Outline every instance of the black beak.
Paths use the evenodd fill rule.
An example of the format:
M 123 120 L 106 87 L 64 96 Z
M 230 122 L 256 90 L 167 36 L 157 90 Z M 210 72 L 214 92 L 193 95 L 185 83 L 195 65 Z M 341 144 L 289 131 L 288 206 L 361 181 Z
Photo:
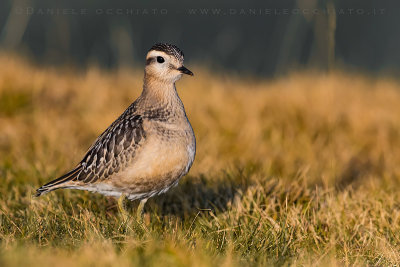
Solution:
M 189 75 L 194 76 L 194 75 L 190 70 L 183 66 L 179 67 L 178 69 L 181 73 Z

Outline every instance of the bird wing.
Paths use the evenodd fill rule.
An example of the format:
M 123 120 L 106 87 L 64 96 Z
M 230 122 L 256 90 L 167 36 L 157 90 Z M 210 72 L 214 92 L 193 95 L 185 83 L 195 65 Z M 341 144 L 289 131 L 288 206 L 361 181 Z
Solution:
M 138 148 L 143 142 L 146 136 L 143 126 L 143 120 L 142 116 L 129 114 L 129 108 L 100 135 L 86 153 L 83 159 L 73 170 L 62 176 L 44 185 L 37 190 L 37 196 L 62 187 L 69 182 L 77 182 L 81 185 L 103 180 L 111 175 L 120 171 L 133 159 Z
M 142 142 L 145 136 L 145 132 L 143 128 L 143 119 L 139 114 L 121 119 L 116 121 L 102 134 L 98 138 L 88 151 L 81 162 L 82 170 L 73 181 L 81 181 L 85 183 L 91 183 L 105 179 L 114 173 L 118 172 L 126 166 L 133 158 L 137 149 Z

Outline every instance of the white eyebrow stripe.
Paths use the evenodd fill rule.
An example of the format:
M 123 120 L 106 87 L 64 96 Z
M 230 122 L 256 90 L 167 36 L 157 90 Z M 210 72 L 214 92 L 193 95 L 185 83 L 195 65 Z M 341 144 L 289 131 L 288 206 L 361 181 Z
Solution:
M 146 60 L 152 57 L 155 57 L 160 56 L 165 57 L 170 56 L 164 52 L 160 51 L 158 51 L 152 50 L 154 51 L 150 51 L 147 55 Z

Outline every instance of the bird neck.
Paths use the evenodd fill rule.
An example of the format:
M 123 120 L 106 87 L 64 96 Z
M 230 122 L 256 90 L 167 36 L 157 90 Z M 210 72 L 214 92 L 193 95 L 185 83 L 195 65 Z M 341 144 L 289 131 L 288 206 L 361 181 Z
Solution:
M 175 85 L 175 82 L 168 82 L 154 78 L 145 74 L 144 81 L 142 96 L 146 99 L 154 103 L 166 104 L 170 104 L 174 102 L 181 102 L 177 93 Z

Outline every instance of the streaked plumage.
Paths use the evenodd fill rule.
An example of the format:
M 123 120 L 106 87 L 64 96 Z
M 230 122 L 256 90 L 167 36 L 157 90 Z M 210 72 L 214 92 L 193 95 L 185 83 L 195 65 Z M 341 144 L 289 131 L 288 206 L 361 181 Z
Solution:
M 180 178 L 188 172 L 193 162 L 195 154 L 195 137 L 191 126 L 188 120 L 182 103 L 176 91 L 175 83 L 184 73 L 194 75 L 183 66 L 183 54 L 176 46 L 167 44 L 156 44 L 149 51 L 146 58 L 146 65 L 143 91 L 140 97 L 130 105 L 120 117 L 115 121 L 100 135 L 89 149 L 79 164 L 70 172 L 44 185 L 37 190 L 36 196 L 61 188 L 78 189 L 91 191 L 117 197 L 124 194 L 131 200 L 148 198 L 166 191 L 177 184 Z

